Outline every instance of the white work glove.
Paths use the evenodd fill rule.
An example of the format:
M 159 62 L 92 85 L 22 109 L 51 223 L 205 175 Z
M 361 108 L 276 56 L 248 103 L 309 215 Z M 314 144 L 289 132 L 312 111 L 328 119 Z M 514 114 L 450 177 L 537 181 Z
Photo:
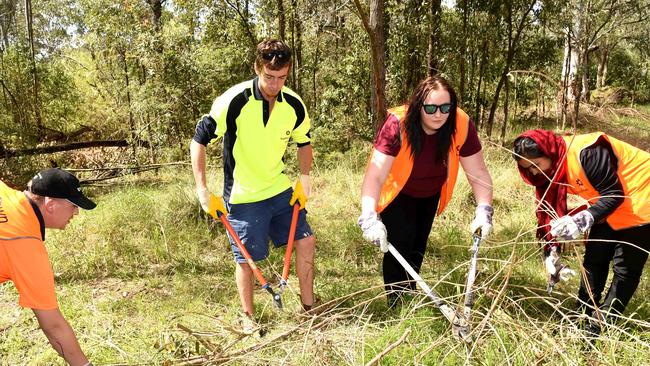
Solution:
M 566 281 L 571 277 L 576 275 L 575 271 L 562 264 L 559 254 L 557 252 L 557 247 L 552 247 L 550 251 L 548 256 L 546 256 L 544 262 L 546 271 L 550 279 L 554 279 L 552 278 L 559 274 L 559 280 Z
M 387 231 L 384 225 L 380 220 L 376 212 L 373 211 L 364 213 L 358 218 L 358 223 L 363 233 L 364 239 L 379 247 L 382 252 L 386 253 L 388 249 Z
M 594 219 L 591 213 L 587 210 L 584 210 L 572 216 L 567 215 L 555 220 L 552 220 L 550 224 L 551 228 L 550 232 L 554 237 L 566 240 L 574 240 L 587 231 L 594 223 Z
M 492 229 L 492 220 L 493 210 L 492 206 L 485 204 L 481 204 L 476 207 L 475 217 L 470 226 L 471 233 L 475 233 L 477 229 L 481 228 L 481 235 L 482 239 L 486 239 L 490 233 Z

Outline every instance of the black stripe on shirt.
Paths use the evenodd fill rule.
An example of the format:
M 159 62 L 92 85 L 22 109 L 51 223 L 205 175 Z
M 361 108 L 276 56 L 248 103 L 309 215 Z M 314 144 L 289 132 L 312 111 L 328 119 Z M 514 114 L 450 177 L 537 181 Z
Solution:
M 580 162 L 585 173 L 590 183 L 598 192 L 600 197 L 597 202 L 588 208 L 594 218 L 594 222 L 597 223 L 604 220 L 622 204 L 624 200 L 624 192 L 617 173 L 618 165 L 618 159 L 614 153 L 610 143 L 602 136 L 594 144 L 584 149 L 580 153 Z
M 236 163 L 233 153 L 233 149 L 237 138 L 237 125 L 236 121 L 240 114 L 242 109 L 247 103 L 251 95 L 251 90 L 247 88 L 239 94 L 234 97 L 229 104 L 226 116 L 226 133 L 224 134 L 223 145 L 224 177 L 223 199 L 228 203 L 234 181 L 234 171 Z

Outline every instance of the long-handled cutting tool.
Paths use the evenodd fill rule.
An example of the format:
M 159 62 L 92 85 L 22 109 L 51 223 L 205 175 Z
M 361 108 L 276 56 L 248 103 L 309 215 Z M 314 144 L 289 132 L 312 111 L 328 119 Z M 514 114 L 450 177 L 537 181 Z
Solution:
M 389 243 L 388 246 L 388 250 L 416 282 L 425 293 L 434 303 L 440 310 L 446 319 L 452 324 L 454 335 L 458 337 L 467 343 L 471 342 L 471 337 L 469 337 L 469 325 L 462 315 L 457 313 L 433 290 L 429 287 L 421 277 L 403 257 L 393 245 Z
M 241 241 L 239 237 L 227 219 L 227 211 L 223 202 L 219 197 L 216 201 L 216 208 L 209 210 L 210 214 L 212 217 L 221 221 L 244 257 L 247 263 L 260 283 L 263 289 L 264 289 L 272 295 L 274 305 L 279 309 L 282 309 L 282 303 L 280 295 L 274 291 L 257 266 Z
M 476 278 L 477 265 L 479 246 L 482 240 L 482 232 L 481 228 L 478 228 L 473 235 L 473 243 L 470 250 L 471 254 L 470 264 L 466 281 L 464 305 L 463 310 L 463 317 L 467 324 L 467 328 L 462 330 L 468 332 L 470 329 L 471 313 L 474 303 L 474 293 L 472 289 Z M 469 342 L 471 342 L 471 337 L 469 337 Z M 459 336 L 460 334 L 460 330 L 458 330 Z
M 280 282 L 279 294 L 283 293 L 288 283 L 288 279 L 290 268 L 292 255 L 300 209 L 304 207 L 307 201 L 307 197 L 306 197 L 301 180 L 297 180 L 290 202 L 293 206 L 292 218 L 290 228 L 284 260 L 282 275 Z
M 563 264 L 559 265 L 556 270 L 555 274 L 550 275 L 549 280 L 547 286 L 547 292 L 550 296 L 551 295 L 554 289 L 555 285 L 561 281 L 561 273 L 567 266 Z
M 286 252 L 285 252 L 283 269 L 282 276 L 279 286 L 279 294 L 283 293 L 285 288 L 288 284 L 288 279 L 293 249 L 295 235 L 299 213 L 300 207 L 300 203 L 295 203 L 293 207 L 292 219 L 288 238 Z
M 556 285 L 563 280 L 575 274 L 568 266 L 560 262 L 560 258 L 559 254 L 560 248 L 560 244 L 555 243 L 548 241 L 545 246 L 545 256 L 544 261 L 547 268 L 551 265 L 555 267 L 555 271 L 549 275 L 546 291 L 550 295 L 551 295 Z

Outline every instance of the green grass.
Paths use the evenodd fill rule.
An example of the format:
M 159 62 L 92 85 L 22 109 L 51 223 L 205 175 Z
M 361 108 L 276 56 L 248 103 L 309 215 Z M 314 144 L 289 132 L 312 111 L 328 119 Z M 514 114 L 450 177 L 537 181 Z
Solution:
M 379 364 L 451 364 L 569 364 L 646 364 L 650 346 L 650 304 L 645 299 L 650 293 L 647 271 L 626 313 L 627 318 L 606 329 L 603 337 L 593 347 L 584 342 L 573 311 L 579 279 L 574 278 L 558 285 L 552 297 L 545 293 L 546 280 L 534 235 L 533 190 L 521 181 L 507 150 L 485 141 L 485 152 L 494 183 L 495 228 L 490 240 L 481 246 L 476 302 L 473 321 L 476 342 L 468 349 L 452 338 L 449 325 L 432 303 L 419 292 L 398 309 L 388 309 L 382 292 L 381 255 L 376 248 L 364 242 L 355 221 L 359 213 L 359 191 L 369 145 L 357 145 L 345 154 L 316 155 L 312 194 L 308 207 L 310 222 L 317 236 L 316 293 L 329 310 L 314 318 L 301 317 L 296 275 L 290 276 L 290 288 L 284 293 L 285 312 L 274 311 L 267 293 L 257 290 L 255 295 L 257 316 L 270 333 L 263 337 L 239 338 L 228 326 L 235 325 L 240 308 L 233 274 L 234 265 L 223 227 L 202 213 L 193 193 L 193 182 L 189 168 L 175 168 L 136 177 L 117 185 L 92 189 L 99 206 L 94 211 L 82 212 L 65 231 L 48 231 L 46 243 L 56 275 L 58 297 L 62 312 L 74 328 L 85 351 L 95 364 L 169 364 L 211 361 L 232 364 L 349 365 L 365 364 L 410 329 L 405 341 L 384 356 Z M 465 178 L 460 176 L 454 197 L 445 214 L 435 220 L 421 274 L 427 283 L 454 304 L 460 302 L 469 256 L 470 235 L 468 227 L 473 215 L 473 197 Z M 18 308 L 16 293 L 11 283 L 0 284 L 0 365 L 29 364 L 62 364 L 36 323 L 31 311 Z M 260 266 L 275 285 L 281 268 L 283 251 L 276 251 Z M 582 249 L 579 245 L 564 259 L 574 270 L 579 268 Z M 210 188 L 219 192 L 220 168 L 210 168 Z M 634 131 L 642 135 L 649 126 L 637 120 Z M 179 328 L 180 324 L 198 333 L 193 335 Z M 213 355 L 210 350 L 221 351 L 223 356 Z

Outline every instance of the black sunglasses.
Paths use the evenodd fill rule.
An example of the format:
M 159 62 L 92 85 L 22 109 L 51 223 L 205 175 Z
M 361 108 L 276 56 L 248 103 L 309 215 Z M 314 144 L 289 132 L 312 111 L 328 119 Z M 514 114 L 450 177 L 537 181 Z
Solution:
M 267 61 L 271 61 L 275 56 L 279 59 L 277 60 L 285 60 L 283 59 L 288 58 L 289 54 L 287 52 L 283 51 L 279 50 L 281 51 L 275 51 L 263 52 L 261 55 L 263 59 Z
M 423 104 L 423 107 L 426 114 L 434 114 L 439 109 L 442 114 L 446 114 L 450 112 L 451 107 L 451 103 L 446 103 L 444 104 L 439 105 L 433 104 Z

